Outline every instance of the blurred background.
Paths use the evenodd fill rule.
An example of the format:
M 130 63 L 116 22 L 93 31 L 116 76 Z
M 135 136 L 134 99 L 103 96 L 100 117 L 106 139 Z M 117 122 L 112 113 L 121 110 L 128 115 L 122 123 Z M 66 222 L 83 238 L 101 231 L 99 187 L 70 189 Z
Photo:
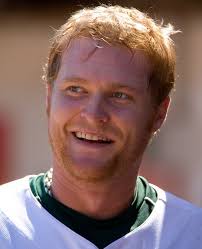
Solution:
M 202 136 L 201 132 L 202 124 L 202 84 L 201 80 L 202 66 L 202 1 L 198 0 L 186 1 L 179 0 L 161 1 L 150 0 L 112 1 L 79 1 L 61 0 L 53 1 L 49 0 L 37 1 L 25 1 L 0 0 L 0 133 L 0 183 L 4 183 L 29 174 L 33 174 L 45 171 L 51 166 L 51 155 L 48 143 L 46 114 L 45 109 L 45 89 L 41 79 L 43 66 L 46 60 L 51 37 L 56 29 L 65 22 L 71 12 L 86 6 L 94 6 L 100 2 L 104 3 L 119 4 L 123 6 L 133 6 L 148 13 L 153 17 L 173 24 L 177 28 L 183 32 L 173 37 L 176 44 L 177 56 L 177 79 L 176 90 L 172 96 L 172 102 L 167 121 L 162 128 L 160 133 L 156 136 L 146 152 L 140 173 L 145 176 L 152 182 L 202 207 Z

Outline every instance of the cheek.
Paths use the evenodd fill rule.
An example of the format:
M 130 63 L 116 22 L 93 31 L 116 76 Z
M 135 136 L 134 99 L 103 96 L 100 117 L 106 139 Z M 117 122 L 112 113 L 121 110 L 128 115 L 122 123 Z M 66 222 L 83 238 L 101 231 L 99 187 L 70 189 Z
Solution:
M 128 109 L 113 108 L 113 109 L 111 112 L 112 115 L 111 116 L 112 120 L 111 121 L 114 126 L 118 129 L 121 134 L 122 139 L 121 139 L 124 144 L 126 143 L 133 134 L 135 129 L 137 116 L 136 112 L 133 111 Z
M 119 110 L 113 111 L 114 115 L 113 117 L 114 117 L 113 123 L 115 123 L 117 127 L 121 130 L 126 140 L 134 139 L 134 137 L 144 135 L 143 133 L 147 132 L 150 129 L 148 128 L 151 124 L 151 118 L 148 112 L 145 109 L 144 111 L 134 107 L 132 108 L 128 108 L 124 110 Z
M 50 113 L 51 117 L 55 119 L 56 122 L 60 123 L 64 123 L 70 120 L 76 115 L 79 113 L 80 109 L 80 105 L 79 101 L 75 101 L 70 98 L 66 98 L 68 97 L 61 95 L 63 94 L 55 94 L 52 99 Z
M 138 119 L 139 114 L 138 114 L 137 110 L 134 109 L 136 108 L 131 108 L 126 107 L 122 108 L 113 108 L 111 111 L 112 116 L 114 120 L 114 124 L 115 122 L 120 128 L 125 129 L 127 128 L 127 130 L 131 128 L 130 127 L 134 126 L 134 125 Z

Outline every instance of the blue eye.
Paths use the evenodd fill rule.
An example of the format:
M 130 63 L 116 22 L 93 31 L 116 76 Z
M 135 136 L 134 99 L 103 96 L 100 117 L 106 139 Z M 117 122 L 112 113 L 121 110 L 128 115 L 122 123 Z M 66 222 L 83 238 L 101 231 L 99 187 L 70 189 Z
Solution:
M 77 86 L 70 86 L 70 88 L 69 86 L 67 90 L 71 92 L 78 93 L 84 92 L 83 91 L 83 89 L 81 87 Z
M 86 89 L 83 88 L 83 87 L 75 85 L 72 85 L 68 87 L 65 89 L 65 94 L 69 96 L 76 97 L 82 97 L 82 96 L 86 95 L 87 92 Z
M 130 97 L 126 94 L 121 92 L 116 92 L 111 95 L 114 97 L 120 99 L 127 99 Z

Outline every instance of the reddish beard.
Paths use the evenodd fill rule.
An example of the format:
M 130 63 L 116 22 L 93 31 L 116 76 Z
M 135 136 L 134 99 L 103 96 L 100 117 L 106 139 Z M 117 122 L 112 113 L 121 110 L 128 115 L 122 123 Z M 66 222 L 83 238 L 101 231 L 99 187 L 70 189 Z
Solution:
M 139 162 L 141 161 L 142 155 L 152 136 L 153 118 L 147 124 L 146 128 L 142 127 L 142 130 L 133 139 L 135 142 L 127 146 L 127 144 L 118 152 L 102 167 L 85 168 L 75 167 L 74 162 L 68 149 L 67 141 L 69 136 L 65 131 L 61 131 L 56 125 L 49 129 L 49 138 L 53 153 L 54 159 L 57 165 L 61 167 L 62 166 L 64 170 L 68 172 L 71 176 L 80 181 L 95 182 L 107 181 L 117 174 L 123 174 L 127 167 L 134 165 L 134 169 L 137 173 L 139 169 Z M 126 141 L 130 140 L 129 137 Z

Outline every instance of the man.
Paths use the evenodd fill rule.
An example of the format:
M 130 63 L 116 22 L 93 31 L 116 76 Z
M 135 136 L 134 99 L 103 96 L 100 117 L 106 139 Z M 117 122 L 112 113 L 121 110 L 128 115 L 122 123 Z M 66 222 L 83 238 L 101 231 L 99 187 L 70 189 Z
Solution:
M 1 186 L 0 191 L 0 244 L 2 249 L 20 248 L 39 249 L 55 248 L 59 249 L 104 248 L 110 249 L 121 248 L 155 249 L 159 248 L 186 249 L 201 248 L 202 236 L 202 225 L 200 209 L 150 184 L 143 177 L 137 176 L 143 154 L 149 142 L 165 120 L 170 101 L 169 94 L 174 85 L 175 56 L 174 45 L 169 35 L 175 33 L 171 25 L 165 27 L 156 23 L 145 14 L 133 8 L 129 9 L 118 6 L 99 6 L 91 9 L 84 9 L 74 14 L 56 33 L 50 51 L 44 77 L 47 91 L 47 112 L 50 143 L 52 147 L 52 168 L 47 173 L 24 178 Z

